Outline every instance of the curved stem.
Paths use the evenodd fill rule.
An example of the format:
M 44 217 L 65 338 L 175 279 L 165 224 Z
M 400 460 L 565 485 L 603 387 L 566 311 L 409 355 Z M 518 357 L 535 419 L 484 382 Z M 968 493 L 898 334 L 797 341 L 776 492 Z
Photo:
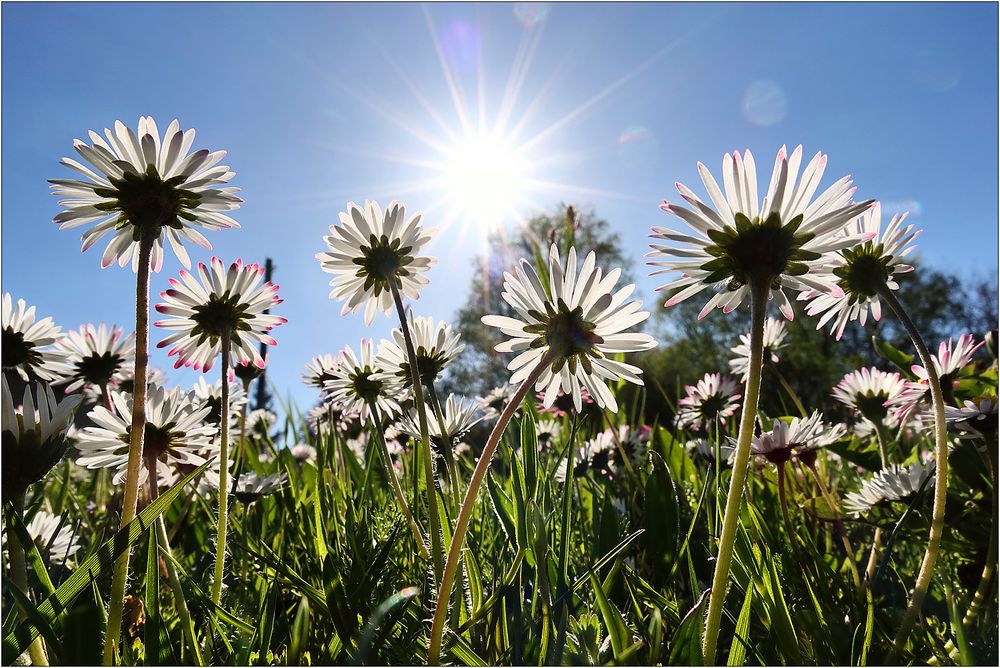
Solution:
M 399 505 L 411 528 L 412 533 L 422 557 L 428 559 L 430 555 L 425 544 L 421 531 L 414 518 L 407 503 L 391 460 L 385 440 L 385 435 L 375 401 L 369 401 L 369 407 L 371 414 L 371 418 L 378 436 L 377 443 L 383 460 L 386 466 L 390 485 Z
M 123 528 L 136 517 L 136 513 L 146 418 L 145 411 L 147 387 L 149 320 L 149 292 L 151 251 L 156 237 L 148 230 L 141 235 L 138 252 L 138 268 L 136 276 L 136 318 L 133 396 L 128 460 L 125 481 L 125 489 L 119 529 Z M 128 576 L 131 545 L 128 545 L 116 561 L 113 575 L 103 656 L 103 663 L 110 666 L 115 662 L 120 635 L 125 591 Z
M 438 595 L 431 628 L 427 661 L 428 665 L 438 664 L 446 615 L 452 587 L 456 577 L 463 547 L 477 496 L 504 431 L 527 393 L 547 366 L 551 363 L 554 356 L 550 350 L 539 361 L 515 392 L 499 417 L 489 437 L 472 475 L 456 522 Z
M 873 422 L 875 429 L 876 439 L 879 450 L 882 469 L 889 467 L 888 458 L 888 454 L 887 441 L 885 433 L 885 423 L 881 421 L 879 422 Z
M 742 412 L 734 463 L 728 493 L 708 609 L 703 646 L 703 660 L 706 665 L 714 665 L 721 620 L 734 548 L 737 529 L 750 455 L 750 449 L 757 412 L 762 370 L 764 325 L 769 295 L 769 282 L 758 281 L 751 285 L 751 315 L 749 371 L 746 382 Z
M 397 287 L 390 281 L 390 288 L 398 314 L 406 348 L 411 376 L 411 387 L 418 417 L 423 455 L 423 462 L 431 536 L 431 552 L 435 583 L 441 582 L 443 566 L 442 560 L 443 542 L 439 512 L 436 495 L 436 489 L 426 412 L 426 406 L 423 396 L 422 387 L 416 355 L 402 300 Z
M 444 413 L 433 383 L 429 383 L 426 387 L 429 395 L 441 437 L 441 443 L 450 483 L 452 506 L 457 510 L 460 491 L 458 480 L 457 470 L 451 438 L 447 432 Z
M 10 576 L 14 584 L 27 596 L 29 591 L 25 548 L 17 536 L 11 533 L 8 548 Z M 33 665 L 40 666 L 49 666 L 48 660 L 42 637 L 38 635 L 31 643 L 26 651 Z M 23 492 L 16 495 L 12 500 L 13 509 L 23 526 L 23 514 L 25 494 Z
M 220 603 L 224 576 L 228 521 L 229 428 L 230 416 L 230 398 L 229 375 L 231 371 L 230 364 L 230 331 L 224 328 L 221 338 L 221 405 L 220 428 L 220 464 L 218 522 L 216 545 L 216 559 L 210 599 L 217 605 Z
M 243 403 L 241 408 L 239 441 L 236 444 L 236 453 L 232 476 L 233 480 L 230 491 L 230 495 L 235 495 L 238 488 L 242 465 L 245 454 L 246 446 L 246 425 L 248 413 L 250 381 L 243 381 L 242 385 L 243 389 L 243 394 L 246 399 Z
M 189 643 L 197 665 L 203 665 L 201 654 L 181 583 L 176 568 L 165 525 L 164 515 L 161 513 L 157 518 L 153 529 L 156 533 L 158 546 L 169 558 L 159 560 L 165 566 L 175 605 L 179 617 L 183 632 Z M 158 497 L 157 462 L 155 455 L 145 456 L 148 476 L 150 503 L 154 502 Z
M 879 291 L 879 296 L 894 313 L 903 325 L 910 337 L 926 371 L 928 384 L 930 388 L 935 418 L 935 460 L 936 466 L 934 498 L 928 544 L 914 587 L 909 604 L 894 640 L 891 661 L 904 645 L 916 621 L 932 577 L 944 528 L 944 519 L 948 482 L 948 445 L 944 398 L 936 366 L 919 332 L 891 290 L 884 286 Z
M 814 465 L 807 466 L 815 480 L 823 497 L 831 511 L 836 517 L 834 523 L 834 527 L 840 538 L 846 553 L 848 566 L 851 571 L 854 584 L 857 590 L 861 590 L 862 584 L 859 572 L 855 563 L 855 555 L 849 539 L 845 530 L 843 523 L 840 518 L 840 511 L 837 504 L 822 478 Z

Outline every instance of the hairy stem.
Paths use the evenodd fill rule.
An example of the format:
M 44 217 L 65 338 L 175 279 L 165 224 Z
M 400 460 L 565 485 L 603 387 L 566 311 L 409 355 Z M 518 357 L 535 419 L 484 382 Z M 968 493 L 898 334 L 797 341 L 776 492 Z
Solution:
M 769 281 L 758 280 L 751 285 L 751 315 L 749 368 L 744 395 L 744 400 L 733 468 L 729 486 L 710 597 L 703 644 L 703 660 L 706 665 L 714 665 L 718 638 L 735 543 L 736 535 L 751 449 L 751 443 L 756 420 L 762 370 L 764 325 L 769 295 Z
M 442 639 L 451 591 L 457 574 L 462 551 L 478 493 L 488 471 L 491 461 L 506 428 L 527 393 L 547 366 L 551 363 L 553 355 L 548 351 L 533 369 L 515 392 L 499 417 L 489 437 L 472 475 L 456 522 L 438 595 L 431 628 L 427 664 L 434 665 L 439 663 Z
M 29 595 L 25 546 L 21 542 L 17 536 L 11 532 L 8 546 L 10 576 L 14 584 L 27 596 Z M 32 664 L 38 666 L 49 666 L 47 655 L 42 637 L 38 635 L 32 642 L 26 650 Z M 23 520 L 23 513 L 25 496 L 23 492 L 16 495 L 12 500 L 13 509 L 19 519 Z
M 229 451 L 230 393 L 229 378 L 230 370 L 230 331 L 224 328 L 221 338 L 221 406 L 220 429 L 220 465 L 218 521 L 216 544 L 216 559 L 211 591 L 211 599 L 216 605 L 220 604 L 224 576 L 228 521 L 228 497 Z
M 375 401 L 369 401 L 369 407 L 371 414 L 371 418 L 378 436 L 377 442 L 382 458 L 385 463 L 391 488 L 403 513 L 409 524 L 415 540 L 422 557 L 428 559 L 430 555 L 424 541 L 422 533 L 413 516 L 407 503 L 391 460 L 386 443 L 384 431 Z
M 400 322 L 407 354 L 411 375 L 411 386 L 418 416 L 423 456 L 423 462 L 431 536 L 431 552 L 435 583 L 441 582 L 443 567 L 442 559 L 443 542 L 439 512 L 436 495 L 436 483 L 434 475 L 426 411 L 416 354 L 401 297 L 396 286 L 390 282 L 390 287 Z
M 934 498 L 928 544 L 914 587 L 909 604 L 894 638 L 891 661 L 902 649 L 915 623 L 931 580 L 944 529 L 944 520 L 948 481 L 948 442 L 945 415 L 945 404 L 937 369 L 919 332 L 891 290 L 884 286 L 879 290 L 879 295 L 900 321 L 909 335 L 926 370 L 932 401 L 935 419 L 935 460 L 936 466 Z
M 133 396 L 128 460 L 125 481 L 124 497 L 119 529 L 123 528 L 135 518 L 136 514 L 146 418 L 145 412 L 147 388 L 149 321 L 149 293 L 151 252 L 156 236 L 147 229 L 140 238 L 138 253 L 138 267 L 136 277 L 136 315 Z M 118 558 L 115 565 L 109 602 L 107 629 L 102 660 L 105 665 L 113 665 L 116 659 L 121 627 L 124 598 L 128 575 L 131 548 L 129 544 Z

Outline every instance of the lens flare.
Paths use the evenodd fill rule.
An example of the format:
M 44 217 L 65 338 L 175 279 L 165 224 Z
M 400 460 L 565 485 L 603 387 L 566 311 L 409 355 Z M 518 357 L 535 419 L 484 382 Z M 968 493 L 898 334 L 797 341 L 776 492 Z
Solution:
M 752 83 L 747 89 L 744 95 L 742 106 L 744 117 L 753 124 L 763 126 L 771 126 L 781 121 L 785 116 L 787 108 L 787 97 L 782 89 L 775 83 L 769 80 L 760 80 Z
M 473 135 L 465 138 L 451 149 L 445 157 L 445 182 L 454 206 L 468 217 L 479 218 L 489 222 L 497 222 L 509 208 L 523 199 L 529 165 L 527 160 L 510 141 L 487 135 Z
M 551 4 L 543 2 L 514 2 L 513 12 L 518 21 L 526 28 L 533 28 L 546 20 L 551 9 Z

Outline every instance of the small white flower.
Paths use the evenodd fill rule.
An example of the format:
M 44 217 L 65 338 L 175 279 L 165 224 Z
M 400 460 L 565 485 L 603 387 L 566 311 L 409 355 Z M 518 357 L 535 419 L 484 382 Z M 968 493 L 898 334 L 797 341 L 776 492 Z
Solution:
M 987 427 L 996 428 L 996 422 L 998 411 L 998 403 L 996 398 L 982 398 L 975 401 L 965 400 L 962 407 L 945 406 L 946 420 L 949 424 L 954 424 L 966 429 L 981 432 Z
M 333 378 L 334 372 L 342 361 L 341 357 L 327 353 L 313 358 L 306 366 L 302 378 L 303 382 L 307 385 L 316 388 L 323 389 L 325 382 Z
M 750 297 L 750 280 L 757 278 L 770 281 L 771 295 L 788 321 L 794 316 L 784 289 L 799 291 L 817 290 L 839 295 L 827 254 L 863 242 L 865 235 L 841 235 L 847 224 L 871 206 L 873 201 L 854 203 L 851 177 L 842 178 L 813 200 L 826 167 L 827 156 L 818 152 L 798 177 L 803 151 L 800 145 L 789 155 L 783 145 L 777 155 L 765 198 L 759 201 L 756 166 L 750 150 L 725 155 L 722 170 L 725 195 L 705 165 L 698 163 L 699 172 L 714 208 L 708 206 L 692 191 L 678 182 L 675 187 L 691 209 L 664 201 L 660 209 L 683 220 L 696 236 L 654 226 L 652 237 L 675 242 L 675 246 L 652 244 L 651 265 L 661 268 L 651 274 L 679 273 L 681 277 L 659 288 L 671 294 L 664 306 L 670 307 L 708 288 L 715 292 L 698 315 L 701 319 L 717 306 L 729 313 Z
M 417 299 L 421 288 L 429 282 L 423 274 L 436 260 L 418 254 L 434 233 L 421 227 L 421 215 L 417 214 L 407 220 L 405 206 L 393 200 L 384 213 L 376 202 L 366 201 L 363 208 L 349 202 L 347 212 L 340 212 L 340 224 L 329 227 L 331 234 L 323 238 L 328 250 L 316 254 L 324 272 L 332 274 L 330 298 L 344 301 L 342 313 L 356 312 L 364 305 L 366 325 L 372 322 L 377 311 L 390 312 L 394 305 L 390 287 L 394 285 L 404 298 Z
M 307 415 L 307 420 L 313 433 L 317 434 L 328 429 L 331 424 L 338 433 L 346 433 L 353 422 L 359 419 L 360 415 L 355 412 L 345 412 L 338 403 L 325 402 L 310 409 Z
M 952 339 L 940 343 L 937 354 L 932 354 L 931 358 L 946 396 L 959 382 L 957 377 L 964 368 L 971 364 L 975 353 L 986 341 L 981 341 L 977 344 L 972 334 L 967 334 L 960 337 L 955 345 Z M 923 400 L 931 398 L 927 370 L 921 364 L 913 364 L 910 369 L 917 377 L 916 381 L 907 382 L 904 390 L 890 401 L 889 405 L 903 421 L 915 412 Z
M 209 412 L 204 419 L 208 424 L 217 425 L 221 424 L 222 404 L 222 386 L 221 379 L 217 380 L 212 383 L 205 381 L 204 376 L 199 376 L 193 388 L 193 393 L 199 402 L 209 408 Z M 230 412 L 230 425 L 236 424 L 242 411 L 243 406 L 248 400 L 240 384 L 231 384 L 229 388 Z
M 134 389 L 134 360 L 129 360 L 125 365 L 122 370 L 113 376 L 109 389 L 131 395 Z M 146 368 L 147 387 L 164 385 L 167 381 L 166 375 L 161 368 L 151 366 Z M 103 403 L 105 399 L 100 389 L 92 385 L 85 385 L 82 392 L 85 404 Z
M 219 165 L 226 151 L 210 152 L 204 149 L 189 153 L 195 137 L 195 130 L 181 131 L 176 120 L 171 122 L 162 139 L 152 117 L 140 117 L 137 134 L 117 120 L 114 131 L 105 128 L 105 138 L 90 130 L 91 145 L 76 139 L 73 147 L 91 167 L 65 157 L 60 162 L 83 175 L 88 180 L 50 179 L 53 194 L 65 198 L 58 203 L 65 209 L 52 220 L 63 229 L 91 225 L 82 237 L 82 253 L 108 233 L 114 233 L 102 256 L 103 269 L 117 262 L 124 267 L 131 259 L 134 271 L 138 269 L 140 235 L 144 229 L 155 236 L 150 265 L 157 273 L 162 265 L 164 236 L 184 266 L 190 266 L 189 256 L 182 243 L 189 241 L 208 249 L 212 246 L 197 228 L 212 230 L 239 227 L 238 223 L 223 212 L 234 210 L 242 203 L 233 187 L 221 187 L 235 175 L 227 166 Z
M 769 356 L 772 363 L 776 364 L 781 360 L 776 353 L 784 347 L 784 340 L 787 335 L 785 321 L 768 317 L 765 322 L 763 340 L 765 360 Z M 750 344 L 750 334 L 741 334 L 740 339 L 741 343 L 730 350 L 737 355 L 728 362 L 734 373 L 739 374 L 745 383 L 749 372 Z
M 4 500 L 22 493 L 32 484 L 40 480 L 60 459 L 66 447 L 74 413 L 81 400 L 79 395 L 67 395 L 61 401 L 57 400 L 50 386 L 43 384 L 27 383 L 20 406 L 16 406 L 5 374 L 2 378 L 2 487 Z
M 510 384 L 517 385 L 526 379 L 544 357 L 550 354 L 551 360 L 535 384 L 535 390 L 544 390 L 543 407 L 551 406 L 560 392 L 571 395 L 578 412 L 582 407 L 581 386 L 588 390 L 599 406 L 616 413 L 619 405 L 606 383 L 625 380 L 642 386 L 641 369 L 609 358 L 614 354 L 649 350 L 658 344 L 647 334 L 626 331 L 649 318 L 640 300 L 626 301 L 635 289 L 633 284 L 614 290 L 622 271 L 616 268 L 605 275 L 596 265 L 596 254 L 590 251 L 578 271 L 576 249 L 571 247 L 564 267 L 557 246 L 553 243 L 548 254 L 548 281 L 544 284 L 529 261 L 522 259 L 514 274 L 506 272 L 502 296 L 521 319 L 497 315 L 487 315 L 482 318 L 483 323 L 500 330 L 511 339 L 496 346 L 498 353 L 518 353 L 507 367 L 513 372 Z
M 434 412 L 430 406 L 426 407 L 428 419 L 428 429 L 430 437 L 438 442 L 459 440 L 473 427 L 485 418 L 478 402 L 451 394 L 442 408 L 444 428 L 443 432 L 440 424 L 434 416 Z M 416 439 L 420 437 L 419 418 L 415 408 L 412 408 L 400 418 L 399 426 L 402 432 Z
M 888 413 L 887 404 L 899 397 L 906 387 L 906 382 L 897 372 L 890 373 L 871 367 L 850 372 L 833 388 L 832 396 L 874 424 L 881 424 Z
M 65 358 L 60 365 L 60 382 L 69 382 L 65 389 L 67 393 L 75 392 L 83 388 L 96 388 L 100 395 L 100 388 L 114 385 L 115 379 L 120 377 L 133 364 L 135 355 L 135 337 L 133 332 L 124 337 L 124 328 L 109 327 L 102 322 L 97 328 L 92 324 L 82 325 L 79 330 L 70 331 L 56 343 L 55 348 Z
M 883 284 L 891 290 L 900 289 L 893 276 L 913 271 L 913 267 L 903 262 L 904 258 L 916 249 L 911 243 L 920 233 L 911 226 L 902 227 L 907 213 L 895 214 L 882 235 L 880 204 L 876 204 L 850 225 L 843 235 L 866 235 L 872 238 L 856 246 L 829 254 L 827 259 L 833 266 L 832 271 L 843 294 L 833 294 L 812 290 L 800 294 L 798 300 L 811 300 L 806 311 L 811 316 L 823 314 L 817 323 L 816 330 L 831 322 L 831 332 L 840 340 L 848 322 L 858 320 L 862 326 L 866 323 L 869 309 L 875 321 L 880 321 L 882 310 L 877 291 Z
M 411 313 L 409 327 L 420 376 L 424 385 L 430 386 L 437 380 L 448 365 L 461 353 L 465 346 L 460 340 L 459 333 L 442 321 L 435 324 L 433 319 L 425 317 L 414 317 Z M 404 386 L 411 387 L 411 371 L 403 333 L 400 328 L 394 328 L 391 333 L 392 341 L 382 340 L 379 347 L 378 360 L 379 365 L 387 373 L 397 375 Z
M 493 389 L 483 397 L 476 396 L 476 400 L 489 418 L 495 417 L 499 415 L 512 397 L 516 389 L 510 385 L 504 385 Z
M 2 351 L 2 368 L 4 372 L 16 371 L 23 380 L 28 381 L 33 377 L 42 381 L 51 381 L 57 378 L 61 363 L 65 357 L 64 353 L 48 346 L 60 338 L 61 328 L 53 324 L 51 316 L 36 321 L 35 306 L 28 307 L 23 299 L 18 300 L 15 307 L 10 293 L 4 293 L 2 300 L 2 324 L 0 347 Z
M 549 447 L 559 440 L 562 430 L 562 426 L 561 421 L 549 418 L 540 417 L 536 427 L 537 440 L 540 448 Z
M 290 450 L 290 452 L 295 459 L 300 463 L 311 463 L 315 461 L 317 453 L 316 448 L 310 445 L 302 443 L 300 443 L 293 446 Z
M 845 512 L 859 515 L 885 502 L 897 502 L 908 501 L 924 484 L 925 480 L 934 476 L 934 467 L 932 462 L 927 468 L 918 462 L 907 467 L 894 465 L 880 471 L 864 482 L 858 491 L 849 493 L 844 497 L 843 506 Z M 926 483 L 932 487 L 933 479 Z
M 177 388 L 167 389 L 156 387 L 149 392 L 146 403 L 146 422 L 143 443 L 143 458 L 155 457 L 159 470 L 164 463 L 168 469 L 186 465 L 197 466 L 207 461 L 202 451 L 218 451 L 212 442 L 217 430 L 204 421 L 211 410 L 192 393 L 185 392 Z M 76 446 L 80 453 L 76 463 L 89 469 L 108 468 L 115 469 L 113 481 L 117 485 L 124 480 L 127 470 L 131 425 L 132 397 L 114 391 L 111 395 L 114 412 L 98 405 L 87 415 L 95 425 L 81 429 Z M 140 484 L 146 480 L 148 473 L 144 465 L 140 470 Z
M 42 553 L 48 554 L 50 564 L 58 566 L 67 565 L 80 549 L 79 536 L 69 523 L 63 518 L 58 517 L 44 510 L 38 510 L 27 525 L 26 530 Z
M 811 452 L 827 446 L 841 439 L 846 433 L 846 428 L 840 424 L 829 426 L 822 421 L 822 416 L 817 410 L 805 418 L 794 417 L 791 421 L 775 420 L 770 430 L 752 437 L 751 451 L 773 463 L 780 464 L 786 462 L 796 453 Z
M 705 438 L 696 438 L 686 442 L 684 446 L 689 455 L 709 461 L 714 462 L 716 456 L 715 451 L 715 446 L 712 442 Z M 719 444 L 719 454 L 722 462 L 728 463 L 735 455 L 735 447 L 727 442 Z
M 265 476 L 261 476 L 252 471 L 241 475 L 237 481 L 235 495 L 237 499 L 246 504 L 281 490 L 287 482 L 288 476 L 286 472 Z
M 221 338 L 228 333 L 234 362 L 243 365 L 252 363 L 264 369 L 265 363 L 258 350 L 260 343 L 274 346 L 278 344 L 267 332 L 288 320 L 265 312 L 283 301 L 277 296 L 278 287 L 269 282 L 260 285 L 265 269 L 256 264 L 245 265 L 239 259 L 227 269 L 217 257 L 213 257 L 208 267 L 203 263 L 198 263 L 198 276 L 182 270 L 180 280 L 170 279 L 171 288 L 160 294 L 165 303 L 154 306 L 158 312 L 167 315 L 169 319 L 155 322 L 155 326 L 174 331 L 156 346 L 171 346 L 167 354 L 179 356 L 174 367 L 186 366 L 207 372 L 212 368 L 221 350 Z
M 707 374 L 693 386 L 685 386 L 687 395 L 679 401 L 679 407 L 677 418 L 679 425 L 684 428 L 695 431 L 707 428 L 715 423 L 716 419 L 723 425 L 739 409 L 741 396 L 740 387 L 730 376 L 716 373 Z
M 246 430 L 251 433 L 258 431 L 265 434 L 269 432 L 276 423 L 278 418 L 276 414 L 266 409 L 257 409 L 250 412 L 246 419 Z
M 374 401 L 382 418 L 397 415 L 400 411 L 398 403 L 406 396 L 401 382 L 395 375 L 386 373 L 384 369 L 378 365 L 374 355 L 372 341 L 362 339 L 360 349 L 360 358 L 349 345 L 341 351 L 342 362 L 335 371 L 333 378 L 324 383 L 328 401 L 333 402 L 345 412 L 356 412 L 363 422 L 370 415 L 369 403 Z

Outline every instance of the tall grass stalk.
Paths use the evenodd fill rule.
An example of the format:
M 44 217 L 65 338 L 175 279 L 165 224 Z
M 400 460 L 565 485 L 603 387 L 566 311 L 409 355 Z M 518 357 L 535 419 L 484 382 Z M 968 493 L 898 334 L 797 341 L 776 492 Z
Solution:
M 228 524 L 229 464 L 230 383 L 231 363 L 230 359 L 231 341 L 231 333 L 228 328 L 224 328 L 221 337 L 221 407 L 220 430 L 220 470 L 218 504 L 218 521 L 216 543 L 216 554 L 214 574 L 211 591 L 211 600 L 216 605 L 220 604 L 224 575 Z

